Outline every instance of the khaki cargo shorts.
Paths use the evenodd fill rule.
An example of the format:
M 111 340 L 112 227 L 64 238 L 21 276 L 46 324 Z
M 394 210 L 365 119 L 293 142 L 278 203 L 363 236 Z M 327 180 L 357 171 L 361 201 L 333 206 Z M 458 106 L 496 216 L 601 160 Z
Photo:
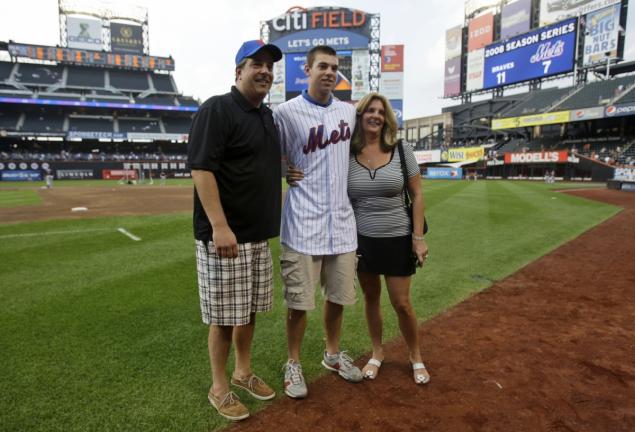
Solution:
M 285 302 L 290 309 L 301 310 L 315 310 L 315 290 L 317 283 L 321 283 L 323 296 L 330 302 L 344 306 L 354 304 L 356 300 L 355 281 L 356 251 L 334 255 L 313 256 L 300 253 L 282 244 L 281 261 L 281 270 L 284 287 L 284 294 Z

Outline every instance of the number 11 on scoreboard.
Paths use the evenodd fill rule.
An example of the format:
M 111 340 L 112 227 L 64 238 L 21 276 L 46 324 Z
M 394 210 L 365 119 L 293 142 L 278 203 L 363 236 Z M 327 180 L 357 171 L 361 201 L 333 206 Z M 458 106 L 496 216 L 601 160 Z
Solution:
M 506 73 L 507 72 L 503 71 L 496 74 L 497 82 L 498 85 L 504 84 L 506 81 Z

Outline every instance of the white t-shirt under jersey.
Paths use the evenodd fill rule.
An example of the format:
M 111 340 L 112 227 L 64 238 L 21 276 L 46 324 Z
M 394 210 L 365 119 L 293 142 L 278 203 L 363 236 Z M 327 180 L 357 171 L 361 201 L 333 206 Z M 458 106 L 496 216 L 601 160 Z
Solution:
M 288 163 L 304 171 L 304 179 L 295 187 L 288 188 L 282 210 L 281 242 L 292 249 L 308 255 L 330 255 L 344 253 L 356 250 L 357 242 L 354 214 L 347 192 L 350 141 L 355 125 L 356 112 L 352 105 L 333 99 L 327 105 L 321 105 L 312 100 L 306 92 L 274 108 L 274 118 L 279 132 L 282 151 L 287 157 Z

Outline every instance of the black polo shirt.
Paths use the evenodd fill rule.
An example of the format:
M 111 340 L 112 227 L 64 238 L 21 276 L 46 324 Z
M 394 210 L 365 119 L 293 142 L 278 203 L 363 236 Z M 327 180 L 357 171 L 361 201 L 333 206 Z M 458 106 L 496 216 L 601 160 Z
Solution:
M 250 105 L 234 85 L 229 93 L 213 97 L 203 103 L 194 117 L 189 135 L 188 150 L 188 160 L 191 170 L 206 170 L 214 173 L 218 187 L 222 206 L 228 223 L 240 243 L 262 241 L 279 235 L 281 207 L 281 156 L 277 132 L 270 109 L 263 105 L 257 108 Z M 211 240 L 212 228 L 195 189 L 193 222 L 195 239 L 205 241 Z

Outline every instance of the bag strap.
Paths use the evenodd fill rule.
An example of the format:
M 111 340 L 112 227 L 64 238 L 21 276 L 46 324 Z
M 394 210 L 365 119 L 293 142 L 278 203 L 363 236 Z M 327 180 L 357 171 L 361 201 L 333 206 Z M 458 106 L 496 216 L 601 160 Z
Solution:
M 401 168 L 404 181 L 403 191 L 404 195 L 404 199 L 405 207 L 408 207 L 410 204 L 410 198 L 407 189 L 408 179 L 407 174 L 407 170 L 402 140 L 400 139 L 397 143 L 400 159 Z

